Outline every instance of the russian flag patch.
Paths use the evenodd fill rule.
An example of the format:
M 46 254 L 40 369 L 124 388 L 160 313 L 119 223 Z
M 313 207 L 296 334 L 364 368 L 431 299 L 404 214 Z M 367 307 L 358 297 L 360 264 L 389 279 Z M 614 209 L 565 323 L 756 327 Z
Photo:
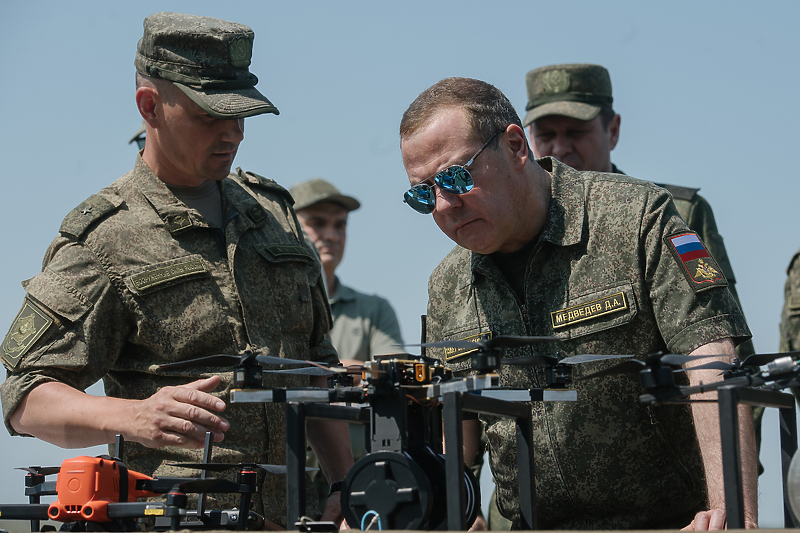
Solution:
M 683 232 L 678 234 L 665 237 L 665 242 L 673 255 L 681 266 L 685 276 L 691 287 L 697 292 L 717 286 L 727 286 L 728 282 L 717 263 L 709 253 L 695 232 Z

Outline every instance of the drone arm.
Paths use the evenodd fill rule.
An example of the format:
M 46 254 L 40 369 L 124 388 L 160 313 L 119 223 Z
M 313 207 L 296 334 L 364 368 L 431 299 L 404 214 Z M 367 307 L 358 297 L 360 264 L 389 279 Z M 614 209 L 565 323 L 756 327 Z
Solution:
M 725 504 L 720 437 L 720 429 L 718 404 L 714 402 L 694 402 L 691 408 L 705 469 L 710 510 L 725 510 Z M 740 405 L 739 412 L 740 441 L 742 452 L 742 469 L 746 523 L 753 525 L 757 524 L 757 476 L 755 440 L 750 406 Z M 733 343 L 729 337 L 703 345 L 689 355 L 726 354 L 735 355 Z M 706 383 L 720 379 L 718 370 L 706 369 L 687 372 L 690 380 L 690 386 L 699 386 L 701 382 Z M 695 525 L 708 523 L 709 518 L 713 527 L 716 518 L 707 513 L 699 513 L 695 520 Z M 717 395 L 714 391 L 692 396 L 693 399 L 716 399 Z M 686 367 L 699 366 L 702 361 L 686 363 Z M 720 357 L 719 361 L 730 362 L 730 357 Z

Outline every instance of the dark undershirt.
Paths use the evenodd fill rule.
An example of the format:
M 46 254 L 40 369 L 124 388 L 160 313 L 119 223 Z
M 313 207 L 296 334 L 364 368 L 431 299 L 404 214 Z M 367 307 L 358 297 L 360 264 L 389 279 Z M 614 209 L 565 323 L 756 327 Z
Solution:
M 516 297 L 519 304 L 524 304 L 525 300 L 524 294 L 525 280 L 525 276 L 531 253 L 539 241 L 539 235 L 520 249 L 514 252 L 508 253 L 503 253 L 497 252 L 490 254 L 490 256 L 512 289 Z
M 208 180 L 198 186 L 187 186 L 167 185 L 170 191 L 189 208 L 194 209 L 213 227 L 220 228 L 223 226 L 222 203 L 222 198 L 218 182 L 213 180 Z

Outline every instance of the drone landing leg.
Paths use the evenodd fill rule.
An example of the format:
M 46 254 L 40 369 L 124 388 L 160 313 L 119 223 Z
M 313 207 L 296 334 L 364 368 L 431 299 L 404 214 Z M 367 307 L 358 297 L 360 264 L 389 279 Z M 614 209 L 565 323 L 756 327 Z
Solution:
M 286 456 L 287 472 L 287 506 L 286 525 L 287 529 L 300 519 L 306 509 L 305 494 L 305 465 L 306 455 L 305 451 L 306 435 L 306 404 L 286 402 L 286 424 L 287 452 Z
M 793 515 L 788 498 L 788 475 L 790 463 L 798 448 L 798 438 L 796 414 L 796 404 L 793 397 L 789 396 L 790 406 L 779 408 L 779 421 L 781 449 L 782 476 L 783 482 L 784 508 L 784 526 L 787 528 L 795 528 L 800 527 L 800 521 Z
M 739 389 L 731 388 L 722 388 L 718 390 L 719 400 L 720 433 L 723 462 L 723 473 L 727 526 L 731 529 L 745 529 L 744 512 L 744 503 L 742 482 L 738 415 Z
M 203 463 L 207 463 L 211 462 L 212 449 L 213 445 L 213 433 L 209 431 L 210 432 L 206 432 L 205 438 L 203 458 Z M 198 494 L 197 511 L 197 516 L 205 525 L 206 521 L 205 514 L 206 492 Z M 200 480 L 207 478 L 207 472 L 204 468 L 201 472 Z
M 464 475 L 463 459 L 462 406 L 462 396 L 460 392 L 452 392 L 444 394 L 444 409 L 449 413 L 454 414 L 444 418 L 445 447 L 447 490 L 447 526 L 450 531 L 459 531 L 464 529 L 464 484 L 462 480 Z

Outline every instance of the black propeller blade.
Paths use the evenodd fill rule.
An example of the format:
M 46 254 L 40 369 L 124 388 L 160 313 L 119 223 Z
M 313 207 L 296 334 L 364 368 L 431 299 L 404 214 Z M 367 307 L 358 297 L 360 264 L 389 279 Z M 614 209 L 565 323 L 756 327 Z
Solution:
M 538 355 L 515 358 L 507 358 L 502 360 L 501 363 L 506 365 L 521 366 L 550 366 L 558 364 L 563 364 L 572 365 L 595 361 L 634 357 L 630 355 L 605 355 L 581 354 L 564 358 L 560 360 L 552 356 Z
M 274 474 L 283 474 L 287 473 L 287 466 L 283 465 L 253 464 L 255 463 L 240 463 L 236 464 L 230 463 L 171 463 L 170 466 L 176 466 L 186 468 L 197 469 L 216 472 L 220 472 L 228 470 L 251 468 L 257 467 Z M 306 467 L 305 471 L 309 472 L 319 470 L 318 468 Z
M 493 338 L 477 341 L 456 340 L 417 344 L 406 344 L 402 346 L 417 347 L 434 347 L 457 348 L 474 348 L 487 351 L 504 348 L 512 348 L 547 342 L 562 341 L 559 338 L 550 336 L 499 336 Z
M 48 467 L 32 466 L 30 467 L 17 467 L 16 469 L 25 471 L 33 475 L 43 475 L 45 476 L 60 473 L 60 467 Z

